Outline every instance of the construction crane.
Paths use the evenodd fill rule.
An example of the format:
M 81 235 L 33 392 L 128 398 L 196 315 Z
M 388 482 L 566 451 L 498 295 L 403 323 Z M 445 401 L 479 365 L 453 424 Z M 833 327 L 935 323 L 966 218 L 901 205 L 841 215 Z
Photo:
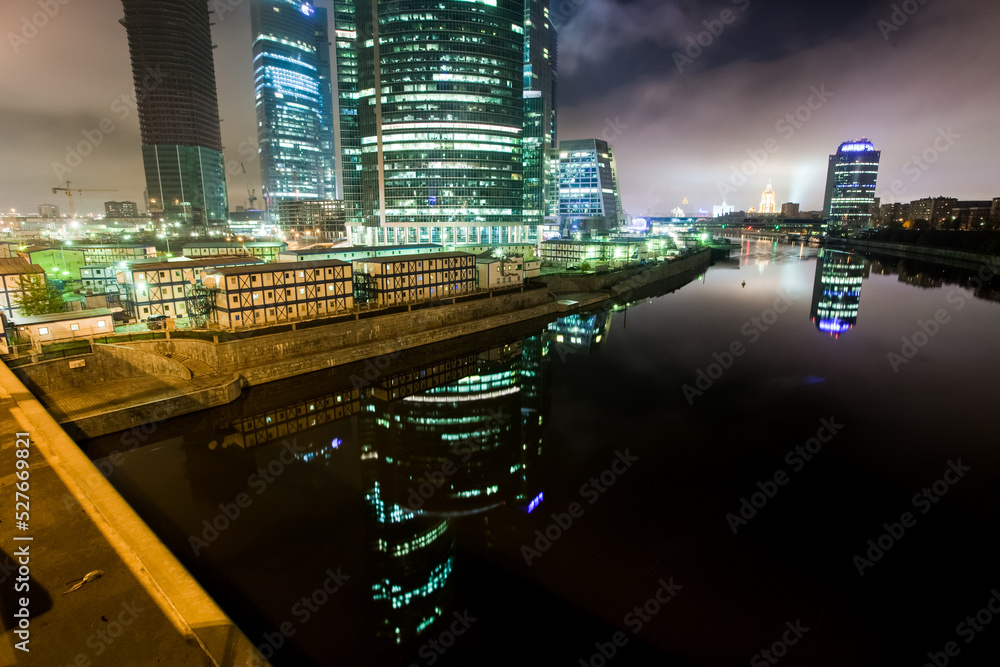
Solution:
M 257 199 L 254 192 L 251 188 L 247 172 L 243 163 L 241 161 L 241 166 L 244 177 L 248 195 L 248 210 L 253 209 L 254 203 Z
M 81 194 L 81 198 L 83 192 L 117 192 L 117 189 L 97 189 L 71 188 L 71 181 L 66 181 L 66 187 L 52 187 L 52 193 L 55 194 L 60 191 L 65 191 L 67 196 L 70 213 L 72 218 L 76 218 L 75 206 L 72 194 L 75 191 Z

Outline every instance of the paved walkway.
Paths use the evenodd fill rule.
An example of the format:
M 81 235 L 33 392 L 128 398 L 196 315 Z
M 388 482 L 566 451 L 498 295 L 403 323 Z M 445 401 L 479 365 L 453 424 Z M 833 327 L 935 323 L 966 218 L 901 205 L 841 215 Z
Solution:
M 0 665 L 34 665 L 49 667 L 68 665 L 256 665 L 254 648 L 4 364 L 0 363 L 0 542 L 0 612 L 3 634 L 0 638 Z M 29 433 L 27 529 L 20 529 L 15 520 L 17 433 Z M 23 638 L 16 635 L 16 615 L 22 596 L 28 600 L 28 653 L 14 648 Z M 27 548 L 28 590 L 15 592 L 19 565 L 17 553 Z M 66 595 L 71 582 L 97 569 L 104 574 Z M 96 395 L 87 400 L 108 400 Z

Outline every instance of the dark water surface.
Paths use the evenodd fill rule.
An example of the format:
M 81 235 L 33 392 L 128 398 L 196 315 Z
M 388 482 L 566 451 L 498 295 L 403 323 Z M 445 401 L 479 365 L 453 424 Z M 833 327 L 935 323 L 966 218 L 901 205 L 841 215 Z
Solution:
M 275 665 L 912 665 L 937 664 L 974 665 L 995 664 L 1000 651 L 1000 616 L 987 607 L 1000 585 L 997 563 L 1000 384 L 1000 306 L 965 273 L 898 262 L 757 242 L 745 244 L 739 262 L 720 264 L 678 291 L 619 310 L 497 332 L 252 389 L 236 404 L 83 443 L 120 491 Z

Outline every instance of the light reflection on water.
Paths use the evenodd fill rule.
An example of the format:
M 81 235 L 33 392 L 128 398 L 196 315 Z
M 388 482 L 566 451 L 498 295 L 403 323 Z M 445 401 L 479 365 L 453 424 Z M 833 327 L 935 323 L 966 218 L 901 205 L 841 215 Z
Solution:
M 323 373 L 253 391 L 238 405 L 166 422 L 151 439 L 158 445 L 130 451 L 111 479 L 255 641 L 284 664 L 577 664 L 620 629 L 630 640 L 614 663 L 723 665 L 746 661 L 774 641 L 786 621 L 800 620 L 813 629 L 796 652 L 801 665 L 879 665 L 918 661 L 930 649 L 921 637 L 944 637 L 994 583 L 988 540 L 997 527 L 995 429 L 991 426 L 1000 360 L 994 351 L 1000 308 L 928 269 L 892 274 L 893 262 L 866 261 L 806 247 L 751 241 L 732 262 L 719 264 L 679 291 L 623 309 L 568 318 L 509 340 L 481 339 L 448 346 L 433 359 L 405 354 L 369 385 L 354 371 Z M 851 559 L 912 504 L 910 499 L 960 456 L 973 470 L 862 578 Z M 627 615 L 671 577 L 684 588 L 637 630 Z M 950 317 L 906 363 L 893 365 L 889 357 L 943 308 Z M 844 428 L 801 468 L 789 456 L 831 418 Z M 734 535 L 728 518 L 762 486 L 778 490 Z M 350 577 L 320 605 L 312 595 L 338 568 Z M 279 650 L 264 640 L 286 621 L 294 631 Z M 639 461 L 624 471 L 611 467 L 625 449 Z M 457 614 L 478 619 L 449 638 Z M 913 578 L 951 581 L 930 593 Z M 454 642 L 443 652 L 429 641 Z M 769 486 L 783 471 L 788 483 Z

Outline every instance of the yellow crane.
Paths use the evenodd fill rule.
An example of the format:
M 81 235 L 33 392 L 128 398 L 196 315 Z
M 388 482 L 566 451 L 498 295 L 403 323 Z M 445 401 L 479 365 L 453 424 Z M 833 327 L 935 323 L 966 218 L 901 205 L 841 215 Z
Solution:
M 82 192 L 117 192 L 117 189 L 98 189 L 76 188 L 71 188 L 71 181 L 66 181 L 66 187 L 52 187 L 52 193 L 55 194 L 60 191 L 65 191 L 67 196 L 71 217 L 75 218 L 76 216 L 75 208 L 72 194 L 74 191 L 80 193 L 82 197 Z

